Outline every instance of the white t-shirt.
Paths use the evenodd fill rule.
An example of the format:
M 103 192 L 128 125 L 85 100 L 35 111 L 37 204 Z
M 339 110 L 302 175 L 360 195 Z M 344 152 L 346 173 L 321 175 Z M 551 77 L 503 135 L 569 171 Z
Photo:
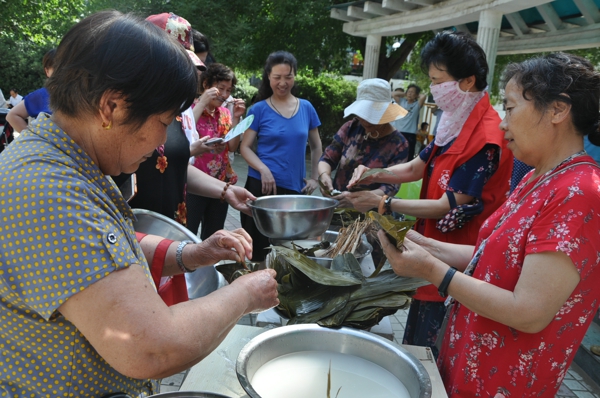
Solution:
M 188 141 L 192 144 L 199 139 L 199 135 L 197 131 L 196 126 L 195 120 L 192 107 L 190 107 L 184 111 L 181 115 L 182 121 L 182 127 Z M 194 157 L 190 157 L 189 163 L 194 164 Z
M 23 98 L 22 96 L 17 94 L 17 96 L 15 97 L 10 96 L 9 100 L 9 104 L 13 106 L 13 107 L 17 105 L 17 104 L 23 100 Z

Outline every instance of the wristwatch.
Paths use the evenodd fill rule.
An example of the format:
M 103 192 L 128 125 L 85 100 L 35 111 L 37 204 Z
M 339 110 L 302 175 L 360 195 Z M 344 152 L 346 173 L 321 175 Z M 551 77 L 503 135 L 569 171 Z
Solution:
M 391 214 L 392 212 L 391 205 L 393 198 L 391 195 L 384 200 L 384 206 L 386 215 L 387 214 Z

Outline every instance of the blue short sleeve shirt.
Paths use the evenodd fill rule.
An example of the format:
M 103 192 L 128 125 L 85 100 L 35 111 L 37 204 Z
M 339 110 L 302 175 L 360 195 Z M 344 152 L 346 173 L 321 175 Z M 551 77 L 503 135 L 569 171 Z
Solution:
M 292 117 L 288 119 L 280 115 L 270 108 L 266 101 L 261 101 L 252 106 L 248 113 L 255 116 L 250 128 L 257 132 L 257 150 L 256 154 L 259 158 L 270 170 L 278 187 L 284 188 L 300 192 L 304 186 L 304 180 L 306 176 L 305 163 L 306 146 L 308 138 L 308 132 L 321 124 L 315 109 L 310 102 L 300 99 L 298 112 Z M 248 176 L 261 180 L 260 172 L 249 166 Z

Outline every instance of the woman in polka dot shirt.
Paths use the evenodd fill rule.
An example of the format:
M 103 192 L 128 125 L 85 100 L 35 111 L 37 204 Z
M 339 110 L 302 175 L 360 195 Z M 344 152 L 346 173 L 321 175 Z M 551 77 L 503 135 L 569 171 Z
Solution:
M 176 115 L 191 105 L 195 95 L 196 71 L 184 50 L 151 23 L 111 10 L 86 17 L 65 35 L 55 57 L 55 72 L 47 84 L 53 116 L 42 116 L 0 155 L 0 285 L 0 397 L 98 397 L 119 391 L 134 396 L 156 393 L 154 380 L 180 372 L 198 362 L 215 349 L 241 317 L 250 312 L 275 306 L 278 302 L 273 270 L 252 273 L 205 297 L 168 307 L 158 295 L 147 264 L 156 256 L 164 257 L 163 275 L 172 275 L 211 265 L 222 259 L 239 260 L 251 256 L 251 240 L 243 230 L 219 232 L 200 244 L 177 243 L 146 235 L 138 244 L 132 225 L 133 213 L 108 175 L 133 172 L 166 138 L 166 128 Z

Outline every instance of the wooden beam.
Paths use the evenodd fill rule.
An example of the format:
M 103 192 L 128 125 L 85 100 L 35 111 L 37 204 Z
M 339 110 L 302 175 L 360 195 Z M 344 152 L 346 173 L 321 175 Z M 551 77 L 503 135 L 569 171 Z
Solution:
M 519 13 L 515 12 L 510 14 L 505 14 L 505 16 L 515 32 L 518 36 L 522 36 L 530 32 L 529 28 Z
M 362 9 L 355 6 L 349 6 L 347 10 L 347 12 L 348 16 L 353 17 L 357 19 L 369 19 L 373 18 L 373 15 L 365 13 Z
M 359 19 L 348 16 L 347 12 L 343 10 L 336 8 L 332 8 L 330 11 L 330 16 L 331 18 L 349 22 L 356 21 Z
M 550 3 L 546 3 L 536 7 L 536 8 L 541 15 L 551 31 L 556 31 L 564 28 L 562 21 L 556 11 Z
M 376 3 L 371 1 L 366 1 L 363 7 L 364 12 L 377 15 L 389 15 L 395 13 L 395 11 L 390 9 L 384 9 L 380 3 Z
M 573 0 L 575 4 L 587 22 L 591 25 L 600 22 L 600 12 L 595 4 L 593 0 Z
M 442 0 L 404 0 L 409 3 L 413 3 L 425 6 L 428 6 L 433 5 L 440 2 Z
M 543 52 L 567 51 L 577 49 L 600 47 L 600 24 L 595 24 L 584 27 L 580 27 L 552 32 L 525 35 L 520 37 L 516 36 L 512 37 L 499 37 L 497 55 L 520 54 Z
M 385 8 L 396 11 L 409 11 L 418 7 L 417 5 L 408 3 L 402 0 L 383 0 L 382 2 L 382 6 L 385 10 Z

